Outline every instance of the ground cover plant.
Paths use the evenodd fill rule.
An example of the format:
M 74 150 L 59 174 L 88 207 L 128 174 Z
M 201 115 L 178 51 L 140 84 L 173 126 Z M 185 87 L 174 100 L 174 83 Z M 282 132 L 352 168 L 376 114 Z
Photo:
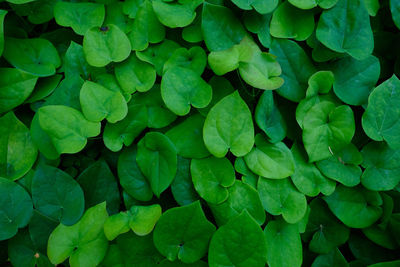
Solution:
M 156 266 L 226 267 L 367 266 L 400 267 L 400 41 L 400 0 L 81 0 L 0 0 L 0 266 L 69 266 L 73 267 Z

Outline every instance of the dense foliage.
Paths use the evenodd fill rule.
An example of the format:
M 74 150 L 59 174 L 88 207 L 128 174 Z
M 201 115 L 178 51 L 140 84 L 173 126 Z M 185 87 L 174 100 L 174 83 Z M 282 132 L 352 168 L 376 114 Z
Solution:
M 0 266 L 42 267 L 58 265 L 75 267 L 154 266 L 228 267 L 367 266 L 400 266 L 400 49 L 400 0 L 218 0 L 0 0 Z

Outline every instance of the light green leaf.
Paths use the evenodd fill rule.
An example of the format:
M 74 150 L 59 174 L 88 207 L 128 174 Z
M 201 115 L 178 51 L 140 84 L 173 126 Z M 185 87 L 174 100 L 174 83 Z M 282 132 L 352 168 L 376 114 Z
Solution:
M 158 43 L 165 39 L 165 29 L 164 27 L 157 18 L 152 5 L 152 2 L 148 0 L 140 0 L 135 2 L 135 7 L 130 14 L 131 18 L 134 14 L 135 19 L 133 23 L 133 27 L 132 31 L 128 35 L 132 48 L 132 50 L 141 51 L 147 48 L 150 43 Z M 125 6 L 129 3 L 124 2 Z
M 159 198 L 162 192 L 166 190 L 174 179 L 177 169 L 177 158 L 176 149 L 173 143 L 169 139 L 169 138 L 162 134 L 157 132 L 149 132 L 139 141 L 136 159 L 139 167 L 150 183 L 153 193 Z
M 108 217 L 104 224 L 104 231 L 106 238 L 110 241 L 114 240 L 116 237 L 120 235 L 129 231 L 130 231 L 130 227 L 129 224 L 131 216 L 130 216 L 129 212 L 121 212 Z
M 83 85 L 80 92 L 80 101 L 83 113 L 86 118 L 90 121 L 99 122 L 105 119 L 111 123 L 115 123 L 123 119 L 127 115 L 128 109 L 124 96 L 119 92 L 110 90 L 103 86 L 99 84 L 90 81 L 86 81 Z
M 213 236 L 210 243 L 208 257 L 208 262 L 210 267 L 225 267 L 229 266 L 242 267 L 246 267 L 250 266 L 255 267 L 264 267 L 266 263 L 266 242 L 261 228 L 255 220 L 244 210 L 241 214 L 233 218 L 226 224 L 220 227 Z
M 295 172 L 291 176 L 292 181 L 298 190 L 302 193 L 308 196 L 314 197 L 321 193 L 325 195 L 330 195 L 335 189 L 335 182 L 325 177 L 321 173 L 313 163 L 309 163 L 307 159 L 307 155 L 303 147 L 300 144 L 296 143 L 291 148 L 295 164 Z
M 131 46 L 128 38 L 124 32 L 114 25 L 110 24 L 102 27 L 94 27 L 90 29 L 85 33 L 83 41 L 83 50 L 87 61 L 91 66 L 98 67 L 103 67 L 107 65 L 112 62 L 120 62 L 126 59 L 130 55 L 131 51 Z
M 289 223 L 294 223 L 299 222 L 303 218 L 306 213 L 307 208 L 307 204 L 306 197 L 301 193 L 297 191 L 297 190 L 291 182 L 289 178 L 277 180 L 272 180 L 264 178 L 260 178 L 258 182 L 257 189 L 260 195 L 261 200 L 265 210 L 269 213 L 276 216 L 278 215 L 282 215 L 284 220 Z
M 324 9 L 329 9 L 333 7 L 339 0 L 289 0 L 289 3 L 293 5 L 298 8 L 303 9 L 311 9 L 317 6 L 318 6 Z
M 188 68 L 176 67 L 170 69 L 163 75 L 161 83 L 161 95 L 166 105 L 171 111 L 180 116 L 184 116 L 190 112 L 191 106 L 198 108 L 204 108 L 209 104 L 212 98 L 212 87 L 204 81 L 197 73 Z
M 396 26 L 400 29 L 400 3 L 398 1 L 394 0 L 390 0 L 390 8 L 393 20 Z
M 156 247 L 168 260 L 173 261 L 178 259 L 185 263 L 193 263 L 201 259 L 206 254 L 211 237 L 215 231 L 215 226 L 207 220 L 202 209 L 199 200 L 186 206 L 168 209 L 160 218 L 154 230 L 153 239 Z
M 135 206 L 131 207 L 130 212 L 130 218 L 129 225 L 134 233 L 140 236 L 144 236 L 150 234 L 153 230 L 155 225 L 161 216 L 162 211 L 160 205 L 155 204 L 148 206 Z
M 69 263 L 71 267 L 78 267 L 82 266 L 93 267 L 97 266 L 103 259 L 108 249 L 108 242 L 104 234 L 103 226 L 108 217 L 106 209 L 106 203 L 104 202 L 93 207 L 87 210 L 79 222 L 71 226 L 66 226 L 62 224 L 58 225 L 49 237 L 47 252 L 50 261 L 54 264 L 59 264 L 65 261 L 69 256 Z
M 154 11 L 161 23 L 170 28 L 183 27 L 187 26 L 192 23 L 196 16 L 195 10 L 199 5 L 203 3 L 204 0 L 185 0 L 171 1 L 157 0 L 153 0 L 152 4 L 153 4 Z
M 293 156 L 290 150 L 283 142 L 279 142 L 274 144 L 268 142 L 261 134 L 257 134 L 255 138 L 255 146 L 244 158 L 248 167 L 256 174 L 265 177 L 273 179 L 280 179 L 288 177 L 294 173 L 294 165 L 295 167 Z
M 256 220 L 258 224 L 262 225 L 265 221 L 266 217 L 265 212 L 261 203 L 260 198 L 258 193 L 255 189 L 237 179 L 232 187 L 228 187 L 229 195 L 228 199 L 224 202 L 218 205 L 210 205 L 211 210 L 218 225 L 223 225 L 227 223 L 230 219 L 235 217 L 245 210 Z
M 239 95 L 238 91 L 235 92 L 221 99 L 208 113 L 204 124 L 203 133 L 204 142 L 208 150 L 216 157 L 224 157 L 228 151 L 230 149 L 233 154 L 238 157 L 246 155 L 252 149 L 254 142 L 254 128 L 251 114 L 247 105 Z
M 123 90 L 127 93 L 131 94 L 137 91 L 141 92 L 145 92 L 151 89 L 155 82 L 156 78 L 156 72 L 153 66 L 146 62 L 139 60 L 133 53 L 127 60 L 122 63 L 117 65 L 115 69 L 115 74 L 117 79 Z
M 355 123 L 352 109 L 348 105 L 337 106 L 332 102 L 325 101 L 315 104 L 306 114 L 303 123 L 303 140 L 305 148 L 309 157 L 309 161 L 313 162 L 325 159 L 331 156 L 333 152 L 339 150 L 351 142 L 352 139 L 355 132 Z
M 105 10 L 104 5 L 95 3 L 81 2 L 82 3 L 61 2 L 57 2 L 54 7 L 54 17 L 58 25 L 66 27 L 71 27 L 77 35 L 84 35 L 86 31 L 94 27 L 100 27 L 103 23 L 105 16 Z
M 314 30 L 314 16 L 312 11 L 298 9 L 287 2 L 282 2 L 274 12 L 271 20 L 270 27 L 270 32 L 273 37 L 280 38 L 292 38 L 298 41 L 303 41 L 307 39 L 311 35 Z
M 187 68 L 192 70 L 196 73 L 200 75 L 202 74 L 207 64 L 207 56 L 205 52 L 200 46 L 194 46 L 189 49 L 183 48 L 176 49 L 168 60 L 165 62 L 163 70 L 164 74 L 169 69 L 178 67 Z
M 246 10 L 250 10 L 254 9 L 259 13 L 264 14 L 271 13 L 277 6 L 279 2 L 278 0 L 232 0 L 232 2 L 236 4 L 239 8 Z
M 97 136 L 100 132 L 100 123 L 96 123 L 88 121 L 84 118 L 83 114 L 77 110 L 66 106 L 56 105 L 48 105 L 40 108 L 37 113 L 40 126 L 50 138 L 56 150 L 59 154 L 64 153 L 76 153 L 82 150 L 85 146 L 87 142 L 87 138 Z
M 26 174 L 32 167 L 36 160 L 38 152 L 36 147 L 33 142 L 28 128 L 17 118 L 13 112 L 10 112 L 0 117 L 0 176 L 12 180 L 17 180 Z
M 372 53 L 374 47 L 373 34 L 372 32 L 368 13 L 363 0 L 344 0 L 338 2 L 333 8 L 323 11 L 319 20 L 316 32 L 317 39 L 328 48 L 340 53 L 346 53 L 359 60 L 365 59 L 367 57 Z M 344 18 L 339 20 L 338 18 Z
M 234 184 L 235 180 L 235 172 L 233 166 L 227 158 L 220 158 L 210 157 L 203 159 L 192 159 L 190 167 L 193 183 L 196 190 L 202 198 L 209 202 L 213 204 L 219 204 L 223 202 L 228 198 L 229 194 L 228 188 Z
M 398 108 L 400 105 L 400 81 L 395 74 L 392 77 L 376 87 L 370 95 L 368 101 L 368 105 L 366 110 L 362 117 L 362 125 L 365 132 L 370 138 L 376 141 L 380 141 L 385 140 L 389 146 L 395 149 L 400 148 L 400 109 Z

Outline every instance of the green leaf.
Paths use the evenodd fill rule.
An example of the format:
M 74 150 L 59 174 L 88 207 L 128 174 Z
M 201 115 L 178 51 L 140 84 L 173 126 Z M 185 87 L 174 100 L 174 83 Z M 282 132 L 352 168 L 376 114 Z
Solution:
M 270 221 L 265 228 L 264 233 L 266 241 L 267 247 L 267 260 L 268 266 L 272 267 L 287 266 L 293 266 L 293 267 L 302 265 L 302 245 L 299 231 L 297 225 L 293 224 L 289 224 L 282 220 L 276 220 L 274 221 Z
M 140 0 L 138 1 L 133 1 L 136 2 L 133 10 L 131 8 L 130 17 L 134 15 L 135 21 L 134 19 L 132 31 L 131 31 L 128 36 L 133 50 L 141 51 L 147 48 L 150 43 L 158 43 L 162 41 L 165 37 L 165 29 L 164 27 L 157 18 L 156 14 L 153 8 L 152 2 L 148 0 Z M 126 8 L 129 3 L 124 2 Z
M 333 194 L 324 198 L 330 209 L 338 219 L 342 221 L 347 226 L 353 228 L 364 228 L 370 226 L 380 218 L 382 214 L 382 210 L 377 204 L 375 200 L 379 196 L 377 192 L 369 191 L 360 187 L 356 188 L 351 188 L 339 185 Z
M 229 149 L 234 155 L 238 157 L 246 155 L 252 149 L 254 142 L 254 128 L 251 114 L 247 105 L 236 90 L 235 92 L 223 98 L 213 106 L 207 115 L 204 125 L 203 132 L 203 136 L 206 147 L 213 155 L 220 158 L 225 156 Z
M 89 208 L 105 201 L 106 201 L 107 205 L 107 210 L 110 214 L 114 214 L 118 212 L 120 207 L 120 194 L 117 181 L 105 160 L 98 160 L 87 168 L 77 177 L 77 181 L 83 189 L 85 200 L 85 207 Z
M 255 111 L 255 120 L 257 124 L 266 135 L 271 143 L 275 143 L 281 141 L 285 138 L 287 128 L 286 123 L 281 114 L 276 103 L 275 104 L 273 93 L 270 91 L 265 91 L 261 96 L 258 101 Z
M 98 67 L 103 67 L 107 65 L 112 62 L 120 62 L 126 59 L 130 55 L 131 51 L 131 46 L 128 38 L 124 32 L 114 25 L 110 24 L 102 27 L 93 27 L 86 31 L 83 41 L 83 50 L 87 61 L 91 66 Z
M 5 17 L 8 12 L 9 11 L 4 10 L 0 10 L 0 56 L 2 55 L 4 48 L 4 21 Z
M 170 209 L 163 213 L 154 230 L 154 243 L 159 252 L 165 256 L 168 260 L 172 261 L 178 259 L 185 263 L 193 263 L 201 259 L 206 254 L 211 237 L 215 231 L 215 226 L 207 220 L 202 209 L 199 200 L 189 205 Z
M 58 221 L 65 225 L 73 225 L 78 221 L 84 212 L 85 202 L 83 191 L 80 186 L 71 176 L 59 169 L 49 166 L 43 164 L 38 167 L 35 172 L 31 187 L 32 193 L 32 199 L 35 207 L 38 211 L 54 220 Z
M 308 196 L 314 197 L 321 193 L 325 195 L 330 195 L 335 189 L 335 182 L 324 177 L 314 164 L 307 161 L 307 155 L 303 147 L 299 144 L 295 143 L 291 149 L 295 164 L 295 172 L 291 176 L 292 181 L 298 190 L 302 193 Z
M 199 195 L 208 202 L 214 204 L 219 204 L 223 202 L 228 198 L 229 194 L 228 188 L 234 184 L 235 180 L 235 172 L 233 166 L 227 158 L 220 158 L 211 157 L 203 159 L 192 159 L 190 169 L 194 186 Z
M 210 243 L 208 257 L 208 262 L 210 267 L 234 266 L 239 267 L 245 267 L 249 266 L 256 267 L 263 267 L 266 263 L 266 242 L 261 228 L 253 218 L 245 210 L 241 214 L 233 218 L 226 224 L 220 227 L 213 236 Z
M 373 34 L 372 32 L 368 13 L 363 0 L 344 0 L 338 2 L 333 8 L 323 11 L 320 18 L 316 31 L 317 39 L 328 48 L 340 53 L 347 53 L 351 56 L 359 60 L 367 58 L 372 52 L 374 48 Z M 344 18 L 339 20 L 338 18 Z
M 161 216 L 162 211 L 160 205 L 156 204 L 148 206 L 133 206 L 130 210 L 130 218 L 129 225 L 134 233 L 140 236 L 144 236 L 150 234 L 153 230 L 155 225 Z
M 188 68 L 176 67 L 168 70 L 163 76 L 161 83 L 161 95 L 166 105 L 171 111 L 180 116 L 184 116 L 190 112 L 191 106 L 198 108 L 204 108 L 210 103 L 212 96 L 212 87 L 204 81 L 197 73 Z
M 400 29 L 400 4 L 399 2 L 394 0 L 390 0 L 390 8 L 393 20 L 396 26 Z
M 0 176 L 12 180 L 17 180 L 26 174 L 32 167 L 36 160 L 38 154 L 37 149 L 32 140 L 32 138 L 28 128 L 17 118 L 13 112 L 10 112 L 0 117 Z
M 95 3 L 90 3 L 84 2 L 80 3 L 62 2 L 57 2 L 54 7 L 54 17 L 58 25 L 66 27 L 71 27 L 77 35 L 84 35 L 87 31 L 93 27 L 100 27 L 103 23 L 105 16 L 105 10 L 104 5 Z
M 365 169 L 362 175 L 361 179 L 361 183 L 367 188 L 371 190 L 378 191 L 390 190 L 395 188 L 400 181 L 400 150 L 395 150 L 390 148 L 387 144 L 380 142 L 371 142 L 365 146 L 361 151 L 364 159 L 362 165 Z
M 116 66 L 115 70 L 115 74 L 118 81 L 122 88 L 126 93 L 131 94 L 137 91 L 142 92 L 146 92 L 152 88 L 156 80 L 156 72 L 153 66 L 146 62 L 139 60 L 133 53 L 127 60 Z
M 279 2 L 278 0 L 232 0 L 232 2 L 238 6 L 240 8 L 246 10 L 250 10 L 254 9 L 259 13 L 264 14 L 271 13 L 277 6 Z
M 109 241 L 113 240 L 118 236 L 131 230 L 129 224 L 131 217 L 129 212 L 121 212 L 108 217 L 104 224 L 104 233 L 106 237 Z M 111 247 L 108 248 L 111 249 Z
M 125 191 L 130 195 L 136 199 L 143 201 L 148 201 L 152 199 L 153 194 L 149 183 L 140 170 L 136 162 L 137 150 L 135 146 L 131 146 L 123 151 L 120 155 L 118 161 L 118 175 L 120 184 Z
M 25 102 L 28 103 L 33 103 L 42 100 L 51 94 L 56 88 L 59 84 L 62 77 L 61 75 L 56 74 L 56 75 L 39 79 L 37 83 L 33 92 Z
M 50 76 L 55 74 L 57 68 L 61 65 L 61 61 L 57 51 L 51 42 L 45 39 L 38 38 L 28 39 L 20 39 L 8 37 L 5 41 L 3 56 L 8 62 L 16 68 L 34 75 L 42 77 Z
M 261 225 L 265 222 L 266 216 L 258 193 L 255 189 L 248 185 L 238 180 L 236 180 L 232 187 L 228 187 L 229 195 L 228 199 L 224 202 L 218 205 L 210 205 L 210 207 L 218 225 L 223 225 L 227 223 L 230 219 L 235 217 L 245 210 L 256 220 L 259 225 Z
M 289 0 L 289 3 L 293 5 L 298 8 L 303 9 L 311 9 L 317 6 L 318 6 L 324 9 L 329 9 L 333 7 L 339 0 Z
M 131 101 L 128 106 L 128 112 L 126 117 L 122 120 L 116 123 L 107 123 L 104 130 L 103 137 L 104 143 L 107 148 L 114 152 L 118 151 L 122 149 L 123 145 L 130 146 L 133 142 L 136 137 L 147 127 L 148 121 L 148 111 L 146 106 L 137 104 Z
M 231 10 L 225 7 L 217 5 L 212 4 L 205 2 L 203 5 L 202 18 L 202 22 L 201 26 L 205 43 L 207 47 L 210 51 L 220 51 L 228 49 L 239 43 L 244 37 L 246 33 L 243 27 L 240 22 L 235 16 Z
M 338 248 L 333 249 L 329 254 L 324 254 L 320 255 L 316 258 L 312 264 L 312 267 L 321 267 L 325 266 L 342 267 L 347 267 L 349 266 L 346 260 Z
M 370 95 L 368 101 L 368 105 L 366 110 L 362 117 L 362 126 L 366 134 L 372 139 L 376 141 L 380 141 L 385 140 L 389 146 L 395 149 L 400 148 L 400 109 L 398 108 L 400 104 L 400 81 L 394 74 L 392 77 L 376 87 Z
M 164 73 L 170 69 L 178 67 L 187 68 L 192 70 L 196 73 L 200 75 L 202 74 L 206 66 L 207 62 L 207 56 L 205 52 L 200 46 L 195 46 L 189 49 L 183 48 L 179 48 L 174 51 L 169 59 L 165 62 L 163 70 Z
M 255 146 L 244 158 L 248 167 L 256 174 L 265 177 L 273 179 L 282 179 L 287 177 L 293 174 L 295 165 L 292 153 L 289 149 L 283 142 L 279 142 L 274 144 L 268 142 L 261 134 L 257 134 L 255 138 Z
M 40 126 L 50 138 L 56 150 L 59 154 L 66 153 L 76 153 L 82 150 L 85 146 L 87 142 L 87 138 L 97 136 L 100 132 L 100 123 L 96 123 L 88 121 L 84 118 L 83 114 L 77 110 L 66 106 L 56 105 L 48 105 L 40 108 L 37 113 Z
M 190 169 L 190 160 L 178 156 L 178 166 L 176 175 L 171 185 L 171 191 L 175 200 L 180 206 L 184 206 L 190 204 L 194 202 L 200 198 L 195 190 L 192 180 Z
M 185 119 L 184 121 L 177 125 L 172 128 L 165 133 L 168 138 L 173 142 L 177 150 L 177 154 L 183 157 L 188 158 L 203 158 L 209 156 L 209 152 L 206 148 L 204 144 L 202 132 L 203 127 L 205 118 L 199 114 L 193 114 Z
M 90 81 L 86 81 L 83 85 L 80 92 L 80 101 L 83 113 L 86 118 L 90 121 L 99 122 L 105 119 L 111 123 L 115 123 L 123 119 L 127 115 L 128 109 L 124 96 L 119 92 L 110 90 L 103 86 L 99 84 Z
M 27 226 L 33 214 L 33 210 L 32 201 L 29 195 L 20 185 L 5 178 L 0 177 L 0 240 L 6 240 L 16 235 L 18 231 L 18 229 Z
M 139 167 L 150 183 L 153 193 L 159 198 L 162 192 L 166 190 L 174 179 L 177 169 L 177 156 L 174 144 L 163 134 L 155 132 L 149 132 L 139 141 L 136 160 Z
M 307 86 L 308 78 L 317 71 L 314 66 L 302 48 L 294 41 L 282 39 L 274 39 L 271 45 L 270 53 L 277 56 L 277 60 L 282 69 L 282 77 L 285 83 L 276 91 L 282 96 L 292 101 L 298 102 L 304 98 Z
M 0 68 L 0 113 L 6 112 L 22 104 L 29 96 L 33 92 L 36 83 L 38 79 L 37 77 L 20 70 L 12 68 Z
M 332 70 L 335 76 L 335 81 L 333 86 L 335 94 L 344 102 L 351 105 L 362 105 L 367 103 L 368 97 L 379 78 L 380 74 L 380 64 L 378 58 L 373 56 L 369 56 L 362 60 L 357 60 L 351 57 L 346 57 L 337 61 L 333 66 Z
M 69 263 L 71 267 L 87 266 L 89 267 L 98 265 L 104 257 L 108 248 L 108 242 L 104 234 L 103 226 L 108 217 L 106 209 L 106 203 L 104 202 L 87 210 L 79 222 L 71 226 L 66 226 L 62 224 L 58 225 L 49 237 L 47 254 L 52 264 L 59 264 L 65 261 L 69 256 Z
M 173 1 L 155 0 L 151 3 L 153 4 L 154 11 L 161 23 L 170 28 L 183 27 L 187 26 L 192 23 L 196 16 L 195 10 L 199 5 L 203 3 L 204 0 L 183 0 Z
M 306 241 L 310 241 L 309 244 L 309 249 L 313 252 L 321 254 L 329 253 L 331 251 L 335 248 L 345 243 L 349 239 L 350 230 L 339 221 L 335 217 L 330 211 L 325 202 L 320 199 L 314 199 L 310 204 L 310 213 L 306 231 L 304 235 Z
M 299 9 L 293 6 L 288 2 L 284 2 L 280 4 L 273 14 L 270 25 L 270 32 L 273 37 L 280 38 L 292 38 L 298 41 L 303 41 L 307 39 L 311 35 L 314 30 L 314 19 L 313 12 Z
M 333 151 L 339 150 L 351 142 L 352 139 L 355 132 L 355 123 L 352 109 L 348 105 L 337 106 L 332 102 L 325 101 L 314 105 L 305 115 L 303 123 L 303 140 L 310 162 L 313 162 L 325 159 L 331 156 Z
M 363 159 L 361 154 L 358 150 L 353 144 L 349 144 L 349 145 L 340 150 L 336 152 L 332 156 L 327 159 L 317 162 L 316 163 L 317 166 L 322 173 L 329 178 L 339 182 L 346 186 L 351 187 L 356 185 L 360 183 L 360 179 L 362 172 L 361 168 L 358 165 L 362 163 Z
M 296 189 L 289 179 L 272 180 L 264 178 L 260 178 L 258 182 L 257 189 L 260 195 L 261 200 L 265 210 L 269 213 L 276 216 L 278 215 L 282 215 L 284 220 L 289 223 L 294 223 L 298 222 L 303 218 L 306 213 L 307 207 L 307 202 L 305 196 Z

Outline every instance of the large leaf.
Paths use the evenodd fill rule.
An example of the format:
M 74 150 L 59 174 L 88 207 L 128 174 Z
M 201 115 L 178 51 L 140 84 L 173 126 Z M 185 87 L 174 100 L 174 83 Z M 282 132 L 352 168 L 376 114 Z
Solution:
M 220 227 L 213 236 L 210 243 L 208 257 L 209 266 L 214 267 L 232 266 L 241 267 L 245 267 L 249 266 L 256 267 L 263 267 L 266 263 L 266 242 L 261 228 L 253 218 L 245 210 L 241 214 L 233 218 L 226 224 Z
M 85 203 L 83 191 L 80 186 L 71 176 L 59 169 L 49 166 L 43 164 L 38 167 L 35 172 L 31 187 L 32 193 L 32 198 L 35 208 L 44 215 L 45 215 L 65 225 L 74 225 L 80 218 L 84 211 Z
M 149 132 L 139 141 L 138 146 L 137 157 L 136 157 L 138 166 L 148 180 L 154 193 L 157 197 L 169 187 L 175 176 L 177 169 L 177 156 L 175 147 L 168 137 L 160 133 L 154 132 Z
M 215 226 L 207 220 L 202 209 L 199 200 L 189 205 L 183 207 L 173 208 L 166 211 L 159 220 L 154 230 L 154 243 L 156 247 L 160 252 L 171 261 L 178 259 L 186 263 L 193 263 L 201 259 L 206 254 L 209 242 L 215 230 Z
M 31 168 L 35 162 L 37 157 L 37 149 L 33 142 L 29 129 L 17 118 L 13 112 L 9 112 L 0 118 L 0 176 L 12 180 L 17 180 L 26 174 Z
M 248 167 L 256 174 L 267 178 L 276 179 L 280 179 L 285 178 L 289 176 L 294 173 L 294 161 L 293 156 L 291 152 L 287 146 L 282 142 L 280 142 L 273 144 L 265 140 L 265 139 L 261 134 L 257 134 L 255 138 L 255 146 L 244 158 Z
M 211 157 L 203 159 L 192 159 L 190 169 L 194 186 L 199 195 L 208 202 L 214 204 L 219 204 L 223 202 L 228 198 L 229 194 L 228 188 L 234 184 L 235 180 L 235 172 L 233 166 L 227 158 L 220 158 Z
M 209 112 L 205 121 L 203 131 L 203 136 L 206 147 L 215 157 L 224 157 L 229 149 L 237 157 L 243 156 L 249 152 L 253 146 L 254 142 L 254 127 L 250 111 L 246 103 L 242 99 L 237 91 L 221 99 Z
M 38 111 L 38 118 L 40 126 L 49 136 L 55 148 L 58 153 L 75 153 L 81 151 L 85 146 L 87 142 L 87 138 L 97 136 L 100 132 L 100 123 L 96 123 L 88 121 L 84 118 L 83 114 L 77 110 L 66 106 L 56 105 L 42 106 Z
M 18 229 L 26 226 L 29 222 L 33 214 L 33 208 L 32 201 L 28 193 L 21 186 L 16 183 L 4 178 L 0 178 L 0 240 L 6 240 L 12 237 L 17 234 Z
M 380 141 L 385 140 L 392 148 L 396 149 L 400 148 L 400 109 L 398 108 L 400 104 L 400 81 L 394 74 L 392 77 L 381 84 L 373 90 L 369 97 L 367 108 L 362 118 L 362 125 L 365 132 L 370 138 L 376 141 Z
M 101 262 L 107 252 L 108 242 L 104 234 L 103 226 L 108 216 L 106 209 L 106 203 L 104 202 L 93 207 L 87 210 L 79 222 L 71 226 L 66 226 L 60 223 L 51 234 L 49 238 L 48 245 L 47 254 L 52 264 L 60 264 L 69 258 L 69 263 L 71 267 L 77 267 L 82 266 L 95 267 Z
M 320 18 L 316 31 L 317 39 L 328 48 L 341 53 L 346 53 L 359 60 L 365 59 L 367 57 L 372 53 L 374 46 L 373 36 L 369 19 L 369 15 L 363 1 L 361 0 L 344 0 L 338 2 L 333 8 L 323 11 Z
M 45 77 L 55 74 L 57 68 L 61 65 L 61 61 L 57 51 L 51 42 L 45 39 L 38 38 L 30 39 L 19 39 L 8 37 L 5 41 L 5 45 L 3 55 L 6 60 L 12 65 L 17 68 L 37 76 Z

